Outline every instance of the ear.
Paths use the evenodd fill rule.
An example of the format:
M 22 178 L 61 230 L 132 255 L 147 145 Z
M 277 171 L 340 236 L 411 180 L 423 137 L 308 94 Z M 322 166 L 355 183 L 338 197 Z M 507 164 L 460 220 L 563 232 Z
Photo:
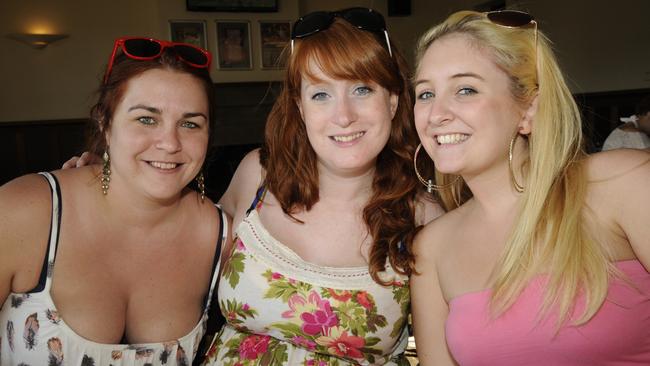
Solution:
M 526 109 L 518 126 L 518 132 L 523 135 L 529 135 L 532 130 L 532 126 L 534 122 L 534 118 L 537 112 L 538 104 L 538 94 L 536 93 Z
M 396 94 L 392 93 L 390 96 L 390 103 L 391 121 L 395 116 L 396 112 L 399 102 L 399 96 Z

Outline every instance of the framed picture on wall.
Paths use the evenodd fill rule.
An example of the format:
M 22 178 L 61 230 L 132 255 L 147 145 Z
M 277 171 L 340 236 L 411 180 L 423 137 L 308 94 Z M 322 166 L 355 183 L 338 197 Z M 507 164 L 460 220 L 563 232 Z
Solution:
M 186 7 L 188 11 L 222 12 L 276 12 L 278 9 L 278 0 L 244 0 L 246 1 L 238 0 L 186 0 Z
M 185 20 L 170 20 L 170 40 L 174 42 L 179 42 L 191 44 L 202 48 L 207 49 L 206 25 L 205 21 Z
M 219 70 L 245 70 L 252 69 L 251 43 L 250 30 L 250 22 L 246 21 L 237 21 L 230 20 L 226 21 L 216 21 L 217 43 L 217 65 Z
M 291 25 L 290 21 L 260 21 L 260 25 L 261 63 L 262 69 L 281 69 L 285 67 L 288 55 L 287 53 L 290 52 L 287 47 L 290 41 Z

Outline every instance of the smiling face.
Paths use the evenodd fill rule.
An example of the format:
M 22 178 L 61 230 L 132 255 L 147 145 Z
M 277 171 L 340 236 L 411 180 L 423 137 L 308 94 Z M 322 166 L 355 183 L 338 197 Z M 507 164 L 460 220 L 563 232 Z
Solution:
M 106 137 L 111 159 L 111 190 L 121 189 L 133 190 L 153 199 L 169 199 L 177 196 L 199 172 L 205 159 L 209 136 L 208 114 L 209 110 L 207 95 L 199 79 L 189 74 L 165 69 L 152 69 L 142 73 L 128 81 L 123 97 L 116 108 Z
M 526 113 L 517 103 L 511 93 L 509 76 L 497 67 L 486 50 L 481 49 L 466 35 L 452 34 L 435 41 L 424 54 L 417 72 L 415 89 L 416 103 L 414 109 L 416 128 L 424 148 L 433 159 L 437 170 L 444 173 L 460 174 L 467 178 L 497 166 L 507 164 L 508 148 L 510 140 L 517 130 L 524 135 L 530 133 L 530 122 Z
M 377 84 L 358 81 L 333 79 L 312 64 L 309 74 L 315 76 L 318 80 L 302 77 L 300 96 L 298 104 L 310 144 L 315 151 L 320 169 L 326 169 L 339 174 L 362 174 L 374 168 L 376 159 L 386 144 L 390 135 L 392 119 L 397 108 L 398 98 Z

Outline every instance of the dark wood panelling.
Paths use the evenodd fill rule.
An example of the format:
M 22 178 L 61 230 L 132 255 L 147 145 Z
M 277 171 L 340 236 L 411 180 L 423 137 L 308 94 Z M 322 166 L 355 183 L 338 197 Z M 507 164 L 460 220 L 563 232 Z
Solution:
M 0 163 L 2 167 L 0 171 L 0 185 L 18 176 L 30 173 L 57 169 L 68 158 L 83 151 L 85 125 L 87 121 L 83 119 L 66 120 L 13 122 L 0 123 Z
M 206 188 L 210 197 L 214 199 L 219 198 L 227 186 L 241 158 L 249 151 L 259 146 L 263 139 L 263 131 L 266 118 L 279 92 L 280 84 L 276 82 L 252 82 L 250 83 L 227 83 L 215 84 L 216 104 L 215 112 L 217 121 L 215 139 L 217 146 L 206 174 Z M 71 119 L 65 120 L 7 122 L 0 123 L 0 181 L 0 185 L 21 175 L 42 171 L 49 171 L 59 169 L 63 162 L 75 155 L 79 155 L 84 149 L 87 119 Z
M 611 131 L 621 124 L 619 118 L 629 116 L 635 113 L 635 105 L 645 96 L 650 95 L 650 89 L 637 89 L 630 90 L 577 94 L 575 96 L 576 102 L 580 108 L 583 119 L 584 131 L 588 138 L 588 144 L 587 148 L 589 152 L 600 151 L 605 140 Z

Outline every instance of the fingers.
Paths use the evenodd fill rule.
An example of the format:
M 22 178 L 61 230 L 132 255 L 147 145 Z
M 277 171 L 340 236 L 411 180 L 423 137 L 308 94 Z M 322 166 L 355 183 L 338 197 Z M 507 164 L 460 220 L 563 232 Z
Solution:
M 83 153 L 82 154 L 76 162 L 76 167 L 81 167 L 90 164 L 94 163 L 94 159 L 92 158 L 95 156 L 87 151 Z
M 62 169 L 67 169 L 77 167 L 77 165 L 76 165 L 80 158 L 81 157 L 75 156 L 74 156 L 68 160 L 62 165 Z
M 75 168 L 83 167 L 84 166 L 94 164 L 98 164 L 102 161 L 98 156 L 87 151 L 78 156 L 75 156 L 71 158 L 63 164 L 62 169 Z

